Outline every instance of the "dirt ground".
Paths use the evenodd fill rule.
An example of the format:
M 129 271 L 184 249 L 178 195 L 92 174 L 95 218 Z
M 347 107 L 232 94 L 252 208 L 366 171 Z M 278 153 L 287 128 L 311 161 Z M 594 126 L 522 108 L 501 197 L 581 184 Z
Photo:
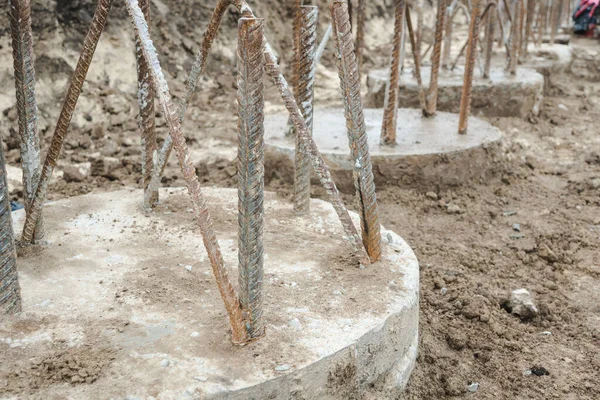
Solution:
M 414 249 L 421 264 L 421 339 L 418 362 L 405 393 L 389 393 L 375 386 L 363 397 L 370 399 L 600 399 L 600 257 L 598 250 L 600 231 L 600 95 L 600 53 L 595 40 L 573 40 L 575 61 L 564 71 L 551 74 L 547 79 L 543 111 L 539 117 L 489 119 L 505 133 L 500 171 L 488 182 L 469 182 L 446 191 L 432 186 L 415 189 L 388 187 L 377 189 L 382 222 L 405 238 Z M 141 169 L 131 29 L 122 4 L 117 1 L 97 57 L 76 112 L 56 178 L 49 188 L 50 199 L 139 185 Z M 223 21 L 223 30 L 209 58 L 208 68 L 188 113 L 183 129 L 191 147 L 207 158 L 196 159 L 198 172 L 204 185 L 236 186 L 235 169 L 231 164 L 235 153 L 236 118 L 235 85 L 236 12 L 230 12 Z M 36 68 L 41 118 L 40 133 L 44 147 L 48 145 L 72 69 L 94 7 L 92 1 L 39 1 L 33 1 Z M 185 79 L 214 2 L 152 0 L 152 30 L 173 95 L 177 97 L 183 94 Z M 19 167 L 16 115 L 12 87 L 10 42 L 7 28 L 0 28 L 0 81 L 7 89 L 0 95 L 1 127 L 9 164 Z M 391 0 L 370 2 L 365 69 L 386 66 L 391 34 Z M 270 0 L 250 2 L 257 15 L 267 18 L 267 33 L 286 66 L 291 54 L 291 4 Z M 331 42 L 317 76 L 316 100 L 318 105 L 341 105 Z M 505 303 L 512 290 L 521 288 L 531 291 L 540 313 L 526 321 L 508 312 Z M 269 189 L 288 199 L 293 186 L 273 172 L 265 178 Z M 179 187 L 184 184 L 173 158 L 162 184 Z M 283 109 L 275 91 L 268 85 L 266 112 Z M 326 1 L 320 0 L 323 29 L 328 19 Z M 166 136 L 165 120 L 158 114 L 159 136 Z M 1 27 L 9 27 L 5 7 L 0 13 Z M 11 194 L 16 201 L 23 198 L 18 187 Z M 323 197 L 323 191 L 316 186 L 313 195 Z M 431 42 L 431 32 L 427 29 L 424 40 Z M 347 204 L 353 205 L 353 196 L 346 195 Z

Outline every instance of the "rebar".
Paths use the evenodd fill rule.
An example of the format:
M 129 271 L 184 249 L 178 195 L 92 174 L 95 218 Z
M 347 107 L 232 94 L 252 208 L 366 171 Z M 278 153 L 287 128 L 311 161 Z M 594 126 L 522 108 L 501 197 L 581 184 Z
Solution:
M 547 21 L 548 7 L 550 0 L 540 0 L 540 6 L 538 24 L 538 35 L 537 42 L 538 46 L 541 45 L 543 36 L 547 31 Z
M 528 53 L 528 49 L 529 41 L 532 35 L 532 28 L 535 15 L 535 8 L 536 4 L 535 0 L 527 0 L 527 8 L 526 19 L 525 36 L 523 41 L 522 39 L 522 53 L 524 58 L 526 58 Z
M 29 205 L 21 239 L 22 243 L 31 243 L 38 218 L 40 217 L 49 182 L 59 157 L 67 132 L 74 111 L 100 36 L 103 30 L 112 4 L 112 0 L 99 0 L 88 32 L 84 41 L 82 50 L 77 64 L 72 76 L 65 100 L 45 159 L 41 175 L 32 200 Z
M 320 42 L 316 52 L 315 59 L 315 65 L 319 65 L 321 59 L 328 42 L 332 34 L 332 24 L 330 23 L 327 28 Z
M 31 202 L 35 194 L 35 189 L 38 184 L 40 176 L 40 150 L 37 126 L 37 106 L 35 88 L 35 80 L 33 42 L 31 27 L 31 9 L 29 0 L 9 0 L 13 54 L 16 97 L 19 130 L 21 162 L 23 174 L 23 185 L 27 203 Z M 34 229 L 34 241 L 41 241 L 45 235 L 43 218 L 39 217 Z
M 554 44 L 557 27 L 558 1 L 556 0 L 552 0 L 551 5 L 549 22 L 550 26 L 550 39 L 549 44 L 552 45 Z
M 517 62 L 520 63 L 523 55 L 523 46 L 525 27 L 525 17 L 526 13 L 525 2 L 527 0 L 520 0 L 517 6 L 519 9 L 519 23 L 518 28 L 519 34 L 518 39 L 518 53 Z
M 552 27 L 550 41 L 550 45 L 554 44 L 558 30 L 561 24 L 561 20 L 563 9 L 563 0 L 553 0 L 555 7 L 552 8 L 555 9 L 554 16 L 552 20 Z
M 427 96 L 427 107 L 423 111 L 423 116 L 430 117 L 435 114 L 437 106 L 438 86 L 442 40 L 445 16 L 445 6 L 446 0 L 438 0 L 438 7 L 436 21 L 436 26 L 434 40 L 432 59 L 432 63 L 429 88 Z
M 0 144 L 0 248 L 0 315 L 9 314 L 13 314 L 21 311 L 21 298 L 16 261 L 16 252 L 12 222 L 10 201 L 2 142 Z
M 179 118 L 175 112 L 168 86 L 160 65 L 154 44 L 150 38 L 147 25 L 143 14 L 136 0 L 127 0 L 127 9 L 133 23 L 136 34 L 140 36 L 140 43 L 152 76 L 152 81 L 168 126 L 179 165 L 182 171 L 186 186 L 192 202 L 196 221 L 199 227 L 217 285 L 228 315 L 232 331 L 232 342 L 238 344 L 244 344 L 249 340 L 241 311 L 240 304 L 237 294 L 228 276 L 221 251 L 215 234 L 211 217 L 207 208 L 185 139 L 182 133 Z
M 385 145 L 396 145 L 396 140 L 398 101 L 399 85 L 401 61 L 401 57 L 405 18 L 406 0 L 395 0 L 395 7 L 394 32 L 392 51 L 390 55 L 390 74 L 386 84 L 386 89 L 384 103 L 384 109 L 381 134 L 381 143 Z
M 264 334 L 262 299 L 263 271 L 264 254 L 263 245 L 264 193 L 264 103 L 263 92 L 264 60 L 262 51 L 263 45 L 263 19 L 241 18 L 238 24 L 237 74 L 238 128 L 238 266 L 239 298 L 243 316 L 246 323 L 247 336 L 251 339 L 256 339 Z
M 520 38 L 519 25 L 520 3 L 523 0 L 514 0 L 514 6 L 511 25 L 510 46 L 510 55 L 509 64 L 508 68 L 511 75 L 516 75 L 516 71 L 518 62 L 520 45 L 519 47 Z
M 302 109 L 302 114 L 305 120 L 309 132 L 312 136 L 313 127 L 314 76 L 316 67 L 315 61 L 318 15 L 318 7 L 314 6 L 303 6 L 301 9 L 301 17 L 300 46 L 299 50 L 300 58 L 298 68 L 299 75 L 298 90 L 296 96 L 296 100 Z M 304 152 L 301 139 L 296 135 L 294 179 L 294 210 L 300 214 L 304 214 L 308 212 L 310 207 L 310 179 L 311 169 L 309 156 Z
M 492 11 L 487 14 L 487 22 L 485 32 L 486 44 L 485 49 L 485 53 L 484 70 L 483 77 L 487 79 L 490 77 L 491 61 L 493 49 L 494 38 L 495 32 L 496 20 Z M 497 4 L 490 2 L 487 6 L 491 8 L 495 8 Z
M 293 92 L 297 102 L 298 102 L 299 69 L 300 57 L 299 50 L 300 52 L 300 42 L 301 18 L 301 9 L 303 1 L 301 0 L 294 0 L 293 11 L 294 16 L 293 17 L 292 27 L 293 31 L 293 38 L 292 77 L 292 84 Z M 288 126 L 284 133 L 285 136 L 291 138 L 296 136 L 293 124 L 290 117 L 288 120 Z
M 304 150 L 310 157 L 314 170 L 327 193 L 330 200 L 339 218 L 347 238 L 352 245 L 355 251 L 359 252 L 359 257 L 367 263 L 369 259 L 364 248 L 361 243 L 359 235 L 341 198 L 338 190 L 332 178 L 329 170 L 313 139 L 308 130 L 304 119 L 278 63 L 275 55 L 267 39 L 264 37 L 264 51 L 266 71 L 277 88 L 282 98 L 286 108 L 292 117 L 293 122 L 298 136 L 300 136 Z M 243 16 L 248 17 L 255 18 L 252 10 L 245 0 L 234 0 L 234 5 Z
M 366 10 L 366 0 L 358 0 L 357 6 L 356 37 L 356 42 L 355 49 L 357 61 L 357 65 L 359 77 L 359 82 L 361 77 L 363 63 L 365 40 L 364 38 L 365 34 Z
M 355 187 L 359 204 L 359 211 L 361 219 L 362 237 L 363 243 L 372 262 L 379 260 L 381 256 L 381 238 L 376 195 L 368 144 L 362 104 L 360 94 L 360 84 L 358 80 L 357 67 L 349 19 L 347 4 L 343 1 L 334 1 L 330 6 L 335 40 L 340 81 L 344 104 L 349 144 L 354 167 L 353 171 Z M 402 18 L 405 1 L 401 0 L 398 6 L 402 8 Z M 401 25 L 404 19 L 399 19 Z
M 178 113 L 180 124 L 183 124 L 184 119 L 188 104 L 194 94 L 199 77 L 203 73 L 208 55 L 213 42 L 216 36 L 222 19 L 232 0 L 218 0 L 203 38 L 201 46 L 197 54 L 188 77 L 187 82 L 186 92 L 178 107 Z M 156 164 L 150 185 L 151 189 L 158 188 L 173 146 L 173 142 L 170 135 L 166 137 L 156 158 Z
M 423 29 L 423 0 L 417 0 L 417 25 L 415 43 L 415 49 L 417 53 L 421 56 L 422 43 Z M 422 57 L 419 58 L 422 59 Z
M 471 22 L 469 28 L 469 36 L 464 77 L 459 114 L 459 134 L 466 134 L 468 127 L 468 118 L 470 113 L 472 89 L 472 84 L 479 32 L 479 27 L 481 15 L 481 0 L 473 0 L 471 14 Z
M 422 81 L 420 66 L 420 54 L 417 48 L 416 42 L 415 33 L 413 29 L 410 11 L 410 7 L 406 7 L 406 19 L 407 27 L 411 44 L 411 48 L 413 55 L 414 64 L 415 72 L 415 76 L 418 84 L 419 94 L 419 103 L 421 108 L 424 109 L 426 105 L 425 98 L 425 91 L 423 86 Z
M 155 127 L 155 108 L 154 104 L 155 96 L 147 63 L 143 56 L 138 36 L 135 37 L 136 49 L 136 58 L 138 85 L 139 123 L 141 135 L 142 175 L 142 180 L 144 191 L 144 208 L 150 208 L 158 202 L 158 186 L 152 186 L 150 185 L 155 165 L 155 157 L 158 150 L 157 137 Z M 150 25 L 150 7 L 149 0 L 138 0 L 141 9 L 146 19 L 147 24 Z
M 453 20 L 454 10 L 457 5 L 458 0 L 454 0 L 445 8 L 445 22 L 443 43 L 442 54 L 442 68 L 447 69 L 449 68 L 449 62 L 451 51 Z

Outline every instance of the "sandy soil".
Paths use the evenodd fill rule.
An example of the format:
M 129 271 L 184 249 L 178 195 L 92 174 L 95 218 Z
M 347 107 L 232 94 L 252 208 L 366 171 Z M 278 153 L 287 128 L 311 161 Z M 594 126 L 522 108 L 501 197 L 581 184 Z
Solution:
M 421 344 L 417 367 L 404 394 L 383 392 L 376 386 L 363 397 L 371 399 L 600 399 L 600 290 L 600 258 L 598 251 L 600 224 L 600 138 L 598 134 L 600 58 L 596 42 L 575 40 L 575 59 L 567 71 L 549 76 L 541 117 L 524 119 L 498 118 L 489 120 L 505 132 L 504 157 L 499 173 L 483 184 L 466 183 L 447 192 L 433 187 L 407 188 L 397 187 L 379 188 L 378 193 L 382 222 L 408 240 L 421 262 Z M 136 124 L 135 78 L 130 30 L 121 5 L 116 5 L 93 70 L 77 110 L 62 158 L 62 175 L 50 187 L 50 199 L 140 184 L 139 145 Z M 235 111 L 234 64 L 236 12 L 230 12 L 225 20 L 222 34 L 209 58 L 209 65 L 183 127 L 190 144 L 203 159 L 196 158 L 198 172 L 206 185 L 235 186 Z M 43 144 L 49 143 L 63 93 L 93 6 L 82 0 L 65 7 L 65 2 L 34 1 L 34 9 L 41 17 L 34 23 Z M 186 75 L 213 3 L 191 7 L 192 2 L 153 1 L 153 31 L 174 96 L 182 95 Z M 369 5 L 369 29 L 366 68 L 386 66 L 391 34 L 389 0 L 378 0 Z M 290 5 L 271 0 L 256 2 L 256 13 L 267 18 L 268 31 L 285 63 L 290 57 Z M 340 105 L 338 84 L 330 48 L 318 73 L 316 99 L 321 106 Z M 2 116 L 0 127 L 4 133 L 9 164 L 19 165 L 13 92 L 7 91 L 0 96 Z M 532 293 L 540 312 L 534 319 L 524 320 L 509 313 L 504 305 L 512 289 L 525 288 Z M 0 82 L 11 88 L 10 46 L 5 30 L 0 39 Z M 292 186 L 275 173 L 266 177 L 268 188 L 289 199 Z M 173 159 L 163 180 L 164 185 L 180 186 L 184 183 Z M 283 109 L 272 87 L 267 94 L 267 112 Z M 165 136 L 164 119 L 158 116 L 159 134 Z M 448 204 L 457 205 L 459 212 L 448 213 Z M 476 393 L 467 391 L 471 383 L 479 383 Z M 313 195 L 321 197 L 324 191 L 315 186 Z M 13 198 L 22 198 L 22 190 L 14 189 Z M 0 14 L 4 27 L 8 26 L 6 15 Z M 353 204 L 352 196 L 346 196 L 347 204 Z

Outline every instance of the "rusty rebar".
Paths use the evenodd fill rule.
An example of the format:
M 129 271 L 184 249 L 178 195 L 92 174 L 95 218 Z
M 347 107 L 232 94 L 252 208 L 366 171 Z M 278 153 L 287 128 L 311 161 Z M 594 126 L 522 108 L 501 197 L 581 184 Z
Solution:
M 306 153 L 309 154 L 314 170 L 327 193 L 332 204 L 339 218 L 347 238 L 362 259 L 367 263 L 369 259 L 359 237 L 358 233 L 342 200 L 329 170 L 312 137 L 309 132 L 304 119 L 278 63 L 275 55 L 267 39 L 264 37 L 264 52 L 266 67 L 266 71 L 279 91 L 285 105 L 292 118 L 297 133 L 300 137 Z M 246 0 L 234 0 L 234 4 L 238 10 L 243 16 L 256 18 Z
M 133 23 L 136 34 L 139 35 L 143 54 L 148 63 L 152 77 L 152 81 L 168 126 L 170 135 L 173 140 L 173 145 L 193 206 L 194 212 L 218 287 L 228 315 L 232 331 L 232 341 L 237 344 L 243 344 L 249 339 L 246 330 L 237 294 L 229 278 L 205 200 L 202 194 L 200 186 L 181 127 L 179 118 L 175 111 L 167 83 L 159 63 L 157 54 L 149 35 L 148 28 L 143 14 L 136 0 L 127 0 L 127 9 Z
M 238 25 L 237 73 L 238 129 L 238 266 L 239 298 L 248 337 L 254 340 L 264 334 L 262 297 L 264 250 L 263 243 L 264 197 L 264 116 L 263 78 L 264 74 L 263 41 L 263 20 L 252 18 L 240 18 Z
M 535 14 L 535 8 L 536 4 L 535 0 L 527 0 L 527 8 L 526 19 L 525 36 L 523 41 L 522 39 L 522 53 L 524 58 L 526 58 L 528 53 L 528 47 L 532 34 L 532 28 L 534 20 Z
M 437 12 L 435 32 L 432 59 L 432 63 L 429 88 L 427 96 L 427 107 L 423 111 L 423 116 L 430 117 L 435 114 L 437 108 L 438 86 L 442 41 L 445 16 L 445 8 L 446 0 L 438 0 L 438 8 Z
M 419 55 L 422 60 L 421 53 L 422 46 L 423 26 L 423 0 L 417 0 L 417 28 L 415 34 L 416 34 L 415 43 L 415 50 Z
M 66 134 L 91 62 L 99 39 L 105 25 L 113 0 L 99 0 L 88 32 L 84 41 L 82 50 L 76 67 L 73 73 L 67 93 L 44 163 L 41 175 L 33 198 L 29 205 L 21 239 L 22 243 L 31 243 L 37 221 L 41 214 L 49 182 L 59 157 Z
M 29 0 L 9 0 L 15 84 L 19 131 L 21 161 L 23 176 L 23 186 L 27 203 L 31 202 L 35 194 L 35 189 L 38 184 L 41 172 L 39 140 L 37 126 L 37 106 L 35 88 L 35 80 L 33 42 L 31 27 L 31 9 Z M 34 230 L 34 241 L 41 241 L 45 235 L 45 231 L 43 218 L 39 217 Z
M 415 33 L 413 29 L 410 11 L 410 7 L 406 6 L 406 20 L 413 56 L 415 72 L 415 76 L 417 81 L 419 93 L 419 103 L 421 108 L 424 109 L 426 105 L 425 98 L 425 90 L 423 86 L 421 73 L 420 66 L 420 54 L 417 48 L 416 42 Z
M 516 71 L 518 62 L 519 54 L 519 47 L 520 37 L 519 26 L 520 4 L 521 0 L 514 0 L 514 6 L 511 25 L 511 34 L 509 39 L 510 43 L 510 56 L 508 68 L 511 75 L 516 75 Z
M 518 5 L 519 9 L 519 23 L 518 27 L 519 33 L 518 48 L 518 52 L 517 63 L 521 62 L 522 57 L 523 53 L 523 46 L 525 27 L 525 18 L 526 14 L 525 1 L 527 0 L 520 0 Z
M 187 82 L 186 92 L 179 105 L 177 113 L 178 113 L 180 124 L 183 124 L 186 110 L 189 103 L 195 91 L 198 80 L 205 68 L 206 60 L 213 42 L 217 34 L 222 19 L 232 0 L 218 0 L 203 38 L 201 46 L 197 54 L 188 77 Z M 156 164 L 150 185 L 151 189 L 158 188 L 173 146 L 173 142 L 171 136 L 167 136 L 160 149 L 156 158 Z
M 547 23 L 548 7 L 550 0 L 540 0 L 540 6 L 538 24 L 538 36 L 537 40 L 538 46 L 541 45 L 543 36 L 547 31 Z
M 154 104 L 155 96 L 147 63 L 143 56 L 138 36 L 135 37 L 136 49 L 136 60 L 138 84 L 139 123 L 141 135 L 142 180 L 144 191 L 144 208 L 150 208 L 156 204 L 159 198 L 158 191 L 158 187 L 150 185 L 155 165 L 155 158 L 158 148 L 156 131 L 155 126 L 155 108 Z M 150 9 L 149 0 L 138 0 L 141 9 L 146 19 L 148 26 L 150 23 Z
M 552 0 L 551 5 L 549 21 L 550 27 L 550 37 L 549 44 L 552 45 L 554 44 L 557 27 L 556 26 L 558 10 L 558 6 L 557 5 L 558 1 L 556 0 Z
M 453 15 L 455 15 L 453 12 L 456 6 L 457 6 L 458 0 L 454 0 L 445 8 L 445 22 L 443 43 L 442 54 L 442 60 L 441 65 L 443 69 L 448 69 L 451 52 L 453 20 Z
M 303 1 L 301 0 L 294 0 L 293 9 L 293 19 L 292 24 L 293 36 L 292 45 L 293 49 L 292 66 L 292 77 L 291 81 L 294 95 L 297 102 L 298 102 L 299 69 L 300 57 L 299 50 L 300 52 L 300 42 L 301 20 L 302 16 L 301 9 Z M 288 120 L 288 126 L 284 133 L 285 137 L 294 137 L 296 136 L 293 124 L 290 117 Z
M 487 79 L 490 77 L 491 61 L 493 49 L 496 21 L 494 14 L 491 10 L 486 16 L 487 22 L 485 30 L 486 45 L 485 47 L 484 70 L 483 77 Z M 491 2 L 487 6 L 494 8 L 496 7 L 495 3 Z
M 381 238 L 378 211 L 372 167 L 368 145 L 368 139 L 361 100 L 354 46 L 351 33 L 347 5 L 344 1 L 335 1 L 329 6 L 332 17 L 333 32 L 335 40 L 340 81 L 345 110 L 347 132 L 353 165 L 354 182 L 359 204 L 359 211 L 361 219 L 362 237 L 363 243 L 372 262 L 379 260 L 381 256 Z M 403 21 L 405 2 L 401 0 L 399 6 L 402 11 L 400 22 L 401 26 Z
M 459 134 L 466 134 L 468 127 L 468 119 L 470 112 L 471 103 L 472 85 L 479 33 L 479 29 L 481 14 L 481 4 L 482 0 L 472 0 L 471 21 L 469 28 L 469 36 L 464 77 L 459 114 Z
M 6 314 L 13 314 L 21 311 L 21 296 L 16 261 L 16 252 L 12 222 L 10 201 L 2 142 L 0 144 L 0 248 L 0 316 Z
M 386 85 L 386 89 L 384 103 L 384 109 L 381 133 L 381 143 L 385 145 L 396 145 L 396 140 L 398 101 L 399 85 L 401 62 L 401 57 L 405 18 L 406 0 L 395 0 L 395 11 L 393 44 L 392 51 L 390 55 L 390 73 Z
M 363 63 L 365 40 L 365 34 L 366 12 L 366 0 L 358 0 L 357 6 L 356 29 L 356 42 L 355 49 L 357 61 L 357 65 L 359 77 L 359 82 L 361 77 Z
M 298 68 L 299 75 L 298 90 L 296 96 L 296 100 L 302 109 L 302 114 L 305 120 L 309 132 L 312 136 L 313 127 L 314 76 L 316 67 L 315 59 L 317 36 L 318 14 L 318 7 L 314 6 L 303 6 L 301 9 L 301 17 L 300 46 L 299 50 L 300 58 Z M 301 214 L 308 213 L 310 206 L 310 179 L 311 171 L 310 160 L 308 156 L 305 152 L 300 138 L 296 135 L 294 179 L 294 209 L 297 213 Z
M 561 24 L 561 20 L 563 9 L 563 0 L 553 0 L 554 17 L 551 22 L 552 24 L 551 30 L 550 45 L 554 44 L 558 30 Z

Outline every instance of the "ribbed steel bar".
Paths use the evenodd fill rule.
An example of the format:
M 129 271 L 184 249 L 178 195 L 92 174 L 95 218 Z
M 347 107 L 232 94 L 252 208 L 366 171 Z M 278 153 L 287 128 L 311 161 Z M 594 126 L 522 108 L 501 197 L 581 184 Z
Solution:
M 262 298 L 264 252 L 263 239 L 264 197 L 264 115 L 263 78 L 264 74 L 263 41 L 263 20 L 251 18 L 240 18 L 238 26 L 237 75 L 238 125 L 238 268 L 239 298 L 249 338 L 256 339 L 264 334 Z
M 293 20 L 292 24 L 293 34 L 293 38 L 292 77 L 292 84 L 293 92 L 297 102 L 298 102 L 299 69 L 300 56 L 299 52 L 300 46 L 301 14 L 302 0 L 294 0 L 293 9 Z M 288 120 L 288 127 L 284 133 L 286 137 L 294 137 L 296 136 L 293 124 L 290 117 Z
M 16 252 L 12 222 L 10 201 L 2 142 L 0 144 L 0 248 L 0 316 L 6 314 L 13 314 L 21 311 L 21 298 L 16 261 Z
M 543 35 L 545 35 L 547 31 L 547 17 L 549 6 L 550 0 L 540 0 L 540 7 L 539 16 L 540 16 L 538 24 L 538 36 L 537 41 L 539 47 L 542 42 Z
M 395 8 L 394 31 L 392 51 L 390 55 L 390 74 L 386 83 L 386 89 L 384 103 L 384 109 L 381 133 L 381 143 L 385 145 L 395 145 L 396 141 L 398 102 L 399 85 L 401 62 L 402 43 L 404 37 L 403 32 L 405 21 L 406 0 L 395 0 Z
M 359 211 L 361 219 L 362 237 L 363 243 L 372 262 L 379 260 L 381 256 L 381 240 L 380 227 L 372 166 L 370 157 L 362 104 L 360 93 L 360 84 L 358 80 L 357 67 L 347 6 L 344 1 L 334 1 L 330 6 L 336 48 L 340 82 L 345 109 L 347 133 L 354 167 L 353 171 L 355 187 L 359 204 Z M 403 22 L 405 1 L 399 1 L 402 12 L 401 25 Z
M 558 0 L 552 0 L 551 3 L 550 16 L 549 20 L 550 28 L 550 40 L 549 42 L 551 45 L 554 44 L 557 27 L 558 4 Z
M 514 8 L 513 9 L 511 26 L 510 45 L 510 55 L 509 64 L 508 68 L 511 75 L 516 75 L 516 71 L 519 57 L 519 48 L 520 36 L 519 27 L 520 3 L 523 0 L 515 0 L 513 3 Z
M 321 40 L 317 49 L 315 57 L 315 61 L 316 65 L 319 65 L 321 59 L 328 42 L 332 34 L 332 27 L 331 23 L 330 23 L 327 28 L 322 39 Z
M 423 16 L 423 0 L 417 0 L 417 25 L 415 43 L 415 48 L 421 59 L 422 59 L 421 54 L 422 45 L 423 27 L 424 22 L 423 21 L 424 17 Z
M 445 8 L 445 22 L 443 43 L 442 54 L 442 62 L 441 66 L 445 69 L 449 69 L 449 65 L 451 52 L 453 20 L 454 11 L 458 3 L 458 0 L 454 0 Z
M 301 17 L 300 46 L 299 50 L 300 58 L 298 68 L 299 75 L 298 90 L 296 96 L 296 100 L 300 107 L 308 129 L 311 135 L 313 130 L 314 77 L 316 66 L 315 60 L 318 18 L 318 7 L 314 6 L 303 6 L 301 9 Z M 311 170 L 310 159 L 304 150 L 301 139 L 296 135 L 295 161 L 294 178 L 294 210 L 298 213 L 303 214 L 308 212 L 310 207 L 310 180 Z
M 529 42 L 532 36 L 532 28 L 535 16 L 535 8 L 536 4 L 535 0 L 527 0 L 526 24 L 525 29 L 525 36 L 523 41 L 522 39 L 522 54 L 525 59 L 528 53 L 528 48 Z
M 471 103 L 472 85 L 479 33 L 479 29 L 481 14 L 481 2 L 484 0 L 472 0 L 471 20 L 469 28 L 469 36 L 464 77 L 459 114 L 459 134 L 466 134 L 468 127 L 468 119 L 470 112 Z
M 526 6 L 525 4 L 526 0 L 520 0 L 517 6 L 519 9 L 519 23 L 518 28 L 519 32 L 518 41 L 518 57 L 517 62 L 520 63 L 523 55 L 523 45 L 525 33 L 525 26 Z
M 135 29 L 136 34 L 139 35 L 144 56 L 148 63 L 155 89 L 173 141 L 173 146 L 192 202 L 195 215 L 218 287 L 227 312 L 232 330 L 232 341 L 237 344 L 243 344 L 249 339 L 246 330 L 237 294 L 228 276 L 221 251 L 215 234 L 211 217 L 207 208 L 185 139 L 182 133 L 179 118 L 175 111 L 167 83 L 159 63 L 157 54 L 149 35 L 148 28 L 143 14 L 136 0 L 126 0 L 127 8 Z
M 452 72 L 456 67 L 460 58 L 462 57 L 466 50 L 469 44 L 469 37 L 467 39 L 462 47 L 451 68 Z M 494 3 L 489 3 L 486 7 L 484 11 L 480 15 L 478 31 L 480 30 L 486 16 Z M 475 50 L 476 54 L 475 55 L 477 62 L 481 65 L 482 64 L 477 46 L 476 45 Z M 481 66 L 481 72 L 483 76 L 484 70 Z M 470 16 L 469 19 L 470 22 Z
M 416 79 L 418 84 L 419 94 L 419 100 L 420 106 L 423 110 L 426 106 L 425 97 L 425 91 L 422 83 L 422 79 L 420 65 L 420 54 L 417 48 L 416 42 L 415 33 L 413 29 L 410 11 L 410 7 L 406 6 L 406 18 L 407 28 L 409 33 L 409 37 L 411 44 L 411 48 L 413 55 L 415 74 Z
M 9 0 L 15 81 L 16 99 L 18 115 L 21 162 L 23 174 L 23 184 L 26 197 L 29 203 L 34 197 L 35 189 L 38 184 L 41 172 L 39 139 L 37 128 L 37 104 L 36 100 L 33 43 L 31 27 L 31 9 L 29 0 Z M 34 236 L 35 242 L 44 239 L 45 231 L 43 218 L 39 217 L 36 224 Z
M 99 39 L 105 25 L 113 0 L 99 0 L 90 28 L 85 38 L 79 60 L 73 74 L 61 112 L 45 160 L 41 175 L 33 199 L 27 207 L 28 211 L 24 225 L 21 242 L 28 243 L 32 242 L 37 221 L 41 214 L 49 182 L 59 157 L 66 134 L 91 62 Z
M 445 8 L 446 0 L 438 0 L 438 8 L 437 12 L 435 32 L 432 59 L 432 63 L 429 88 L 427 96 L 427 107 L 423 111 L 423 116 L 430 117 L 435 114 L 437 107 L 438 83 L 443 32 L 445 17 Z
M 297 133 L 301 138 L 305 151 L 310 157 L 314 170 L 327 193 L 332 204 L 340 220 L 346 236 L 356 251 L 360 252 L 359 256 L 367 263 L 369 259 L 364 248 L 361 243 L 359 235 L 341 198 L 338 190 L 331 176 L 331 174 L 308 129 L 304 119 L 278 63 L 275 55 L 267 39 L 264 37 L 264 53 L 266 65 L 266 71 L 279 91 L 286 107 L 291 116 Z M 250 17 L 255 17 L 250 7 L 245 0 L 233 0 L 236 7 L 243 16 Z
M 362 71 L 364 50 L 365 42 L 365 34 L 366 12 L 366 0 L 358 0 L 357 8 L 356 35 L 356 45 L 355 47 L 357 62 L 359 77 L 359 82 L 361 75 Z
M 492 9 L 486 16 L 486 21 L 485 36 L 486 40 L 483 77 L 487 79 L 490 77 L 491 61 L 492 56 L 494 39 L 496 22 L 495 14 Z M 496 4 L 491 1 L 488 5 L 489 8 L 496 8 Z
M 155 157 L 158 149 L 155 125 L 155 108 L 154 104 L 155 96 L 147 63 L 143 56 L 139 38 L 136 36 L 135 40 L 136 44 L 136 59 L 138 82 L 139 123 L 141 134 L 142 176 L 142 181 L 144 189 L 144 208 L 150 208 L 158 202 L 158 187 L 154 187 L 150 185 L 155 165 Z M 139 0 L 139 5 L 146 19 L 148 26 L 150 23 L 150 9 L 149 0 Z
M 555 41 L 558 30 L 560 28 L 562 16 L 563 8 L 563 0 L 554 0 L 554 17 L 552 20 L 552 27 L 550 40 L 550 44 L 553 45 Z
M 197 82 L 205 67 L 207 57 L 213 42 L 216 36 L 222 19 L 227 9 L 231 3 L 231 0 L 218 0 L 210 20 L 200 48 L 193 63 L 187 82 L 186 93 L 181 101 L 177 112 L 179 117 L 180 124 L 183 124 L 185 113 L 190 100 L 195 92 Z M 170 135 L 165 138 L 156 158 L 156 164 L 150 185 L 153 190 L 158 188 L 173 146 L 173 142 Z

